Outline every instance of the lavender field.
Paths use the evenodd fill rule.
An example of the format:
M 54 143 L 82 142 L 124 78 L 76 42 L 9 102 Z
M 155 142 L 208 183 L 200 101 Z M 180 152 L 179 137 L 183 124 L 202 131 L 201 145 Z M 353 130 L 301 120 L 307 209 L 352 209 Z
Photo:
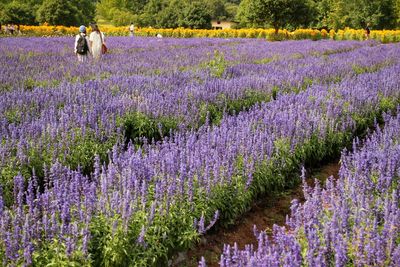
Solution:
M 382 112 L 395 113 L 400 102 L 400 47 L 395 44 L 383 45 L 375 42 L 295 41 L 268 43 L 261 40 L 239 39 L 164 39 L 112 37 L 107 40 L 110 51 L 101 62 L 78 63 L 72 52 L 73 40 L 66 38 L 2 38 L 0 48 L 0 192 L 0 256 L 5 266 L 75 266 L 166 266 L 171 255 L 194 245 L 209 228 L 231 225 L 260 195 L 299 183 L 301 167 L 321 163 L 327 158 L 338 157 L 344 148 L 351 146 L 353 138 L 363 135 L 378 122 L 384 124 Z M 339 182 L 330 181 L 325 193 L 320 187 L 308 189 L 310 196 L 303 205 L 295 204 L 287 228 L 276 227 L 272 241 L 261 231 L 259 248 L 249 248 L 244 251 L 227 246 L 220 262 L 221 266 L 314 266 L 377 265 L 396 266 L 399 252 L 398 154 L 385 151 L 379 154 L 390 162 L 390 168 L 373 163 L 374 150 L 367 140 L 365 150 L 373 151 L 362 159 L 368 162 L 356 163 L 350 154 L 342 157 L 342 174 Z M 386 119 L 389 131 L 396 132 L 394 120 Z M 363 163 L 375 174 L 366 178 Z M 385 139 L 386 133 L 377 132 L 376 142 Z M 351 196 L 361 197 L 359 202 L 344 202 Z M 348 244 L 357 244 L 360 249 L 350 250 Z M 383 210 L 371 210 L 375 204 Z M 385 243 L 377 247 L 378 239 Z
M 243 250 L 226 245 L 219 266 L 371 266 L 400 266 L 400 250 L 399 237 L 400 218 L 399 197 L 400 187 L 398 181 L 400 174 L 400 116 L 392 117 L 388 116 L 385 121 L 386 125 L 383 129 L 378 128 L 375 133 L 362 142 L 355 141 L 352 153 L 344 152 L 341 159 L 342 164 L 337 182 L 331 177 L 323 188 L 318 182 L 314 189 L 303 183 L 306 201 L 302 204 L 294 200 L 291 207 L 292 213 L 287 220 L 287 227 L 275 226 L 271 238 L 263 231 L 253 230 L 258 240 L 258 246 L 249 245 Z M 204 258 L 198 266 L 206 266 Z

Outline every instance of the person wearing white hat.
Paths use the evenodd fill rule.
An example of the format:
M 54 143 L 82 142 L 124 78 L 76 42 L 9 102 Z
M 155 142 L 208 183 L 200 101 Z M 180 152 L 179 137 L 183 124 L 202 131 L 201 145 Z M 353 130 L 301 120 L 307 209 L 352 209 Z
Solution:
M 82 24 L 79 28 L 79 33 L 75 38 L 74 52 L 77 56 L 79 62 L 87 62 L 89 59 L 88 54 L 90 54 L 89 39 L 86 34 L 86 27 Z

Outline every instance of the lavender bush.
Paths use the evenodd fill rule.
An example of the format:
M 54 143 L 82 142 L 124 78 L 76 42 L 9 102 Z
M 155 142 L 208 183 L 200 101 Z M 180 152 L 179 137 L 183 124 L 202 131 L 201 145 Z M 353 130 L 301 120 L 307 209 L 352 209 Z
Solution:
M 86 65 L 78 64 L 76 58 L 72 56 L 74 38 L 2 38 L 2 45 L 0 49 L 0 60 L 2 67 L 1 84 L 3 88 L 15 89 L 19 87 L 29 89 L 42 85 L 57 83 L 64 80 L 69 80 L 99 78 L 117 74 L 130 75 L 154 74 L 184 70 L 209 60 L 213 55 L 215 49 L 223 53 L 228 61 L 250 63 L 256 61 L 289 57 L 293 55 L 320 55 L 348 51 L 364 46 L 377 45 L 377 43 L 359 42 L 352 41 L 344 42 L 323 41 L 319 42 L 301 41 L 297 42 L 267 43 L 261 40 L 235 39 L 175 39 L 165 38 L 161 40 L 154 38 L 137 38 L 133 40 L 125 37 L 111 37 L 106 39 L 111 52 L 104 59 L 106 64 L 92 65 L 89 69 Z M 54 62 L 58 63 L 56 68 Z
M 258 238 L 258 244 L 256 248 L 252 245 L 248 245 L 244 250 L 239 250 L 236 245 L 232 246 L 226 245 L 220 261 L 220 266 L 373 266 L 398 266 L 400 253 L 400 217 L 399 200 L 400 152 L 399 148 L 400 136 L 400 114 L 395 117 L 386 116 L 385 126 L 382 130 L 378 127 L 375 133 L 361 142 L 355 139 L 352 153 L 344 151 L 341 160 L 341 168 L 337 182 L 330 176 L 324 188 L 317 182 L 315 188 L 310 188 L 305 181 L 303 184 L 306 201 L 302 204 L 294 200 L 291 208 L 292 214 L 287 220 L 286 226 L 280 227 L 275 224 L 271 238 L 264 232 L 258 232 L 255 228 L 255 233 Z M 207 266 L 203 258 L 198 266 Z

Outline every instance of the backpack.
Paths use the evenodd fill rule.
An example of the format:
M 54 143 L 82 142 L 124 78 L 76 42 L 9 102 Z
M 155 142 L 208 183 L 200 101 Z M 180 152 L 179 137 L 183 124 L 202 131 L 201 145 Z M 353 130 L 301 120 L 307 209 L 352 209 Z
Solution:
M 89 50 L 88 45 L 86 39 L 86 38 L 81 35 L 78 40 L 77 43 L 76 49 L 77 53 L 83 55 L 87 54 L 88 50 Z

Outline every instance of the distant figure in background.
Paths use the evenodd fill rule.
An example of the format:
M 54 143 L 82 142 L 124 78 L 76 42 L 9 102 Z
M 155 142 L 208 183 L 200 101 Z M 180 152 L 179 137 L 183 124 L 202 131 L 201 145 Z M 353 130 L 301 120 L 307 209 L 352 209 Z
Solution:
M 86 27 L 82 24 L 79 28 L 79 33 L 75 38 L 75 46 L 74 52 L 77 56 L 79 62 L 87 62 L 89 59 L 88 54 L 90 53 L 89 44 L 89 39 L 87 35 L 86 34 Z
M 11 34 L 12 36 L 14 33 L 15 29 L 14 24 L 11 24 L 9 27 L 9 31 Z
M 366 40 L 369 40 L 370 36 L 370 27 L 369 29 L 370 25 L 368 22 L 365 29 L 365 36 Z
M 132 37 L 134 36 L 134 26 L 133 21 L 129 27 L 129 32 L 130 30 L 129 36 Z
M 107 52 L 107 48 L 105 45 L 105 40 L 104 35 L 99 29 L 98 25 L 94 23 L 92 24 L 91 25 L 92 31 L 89 38 L 90 48 L 92 54 L 94 59 L 97 60 L 101 59 L 102 55 L 106 53 Z

